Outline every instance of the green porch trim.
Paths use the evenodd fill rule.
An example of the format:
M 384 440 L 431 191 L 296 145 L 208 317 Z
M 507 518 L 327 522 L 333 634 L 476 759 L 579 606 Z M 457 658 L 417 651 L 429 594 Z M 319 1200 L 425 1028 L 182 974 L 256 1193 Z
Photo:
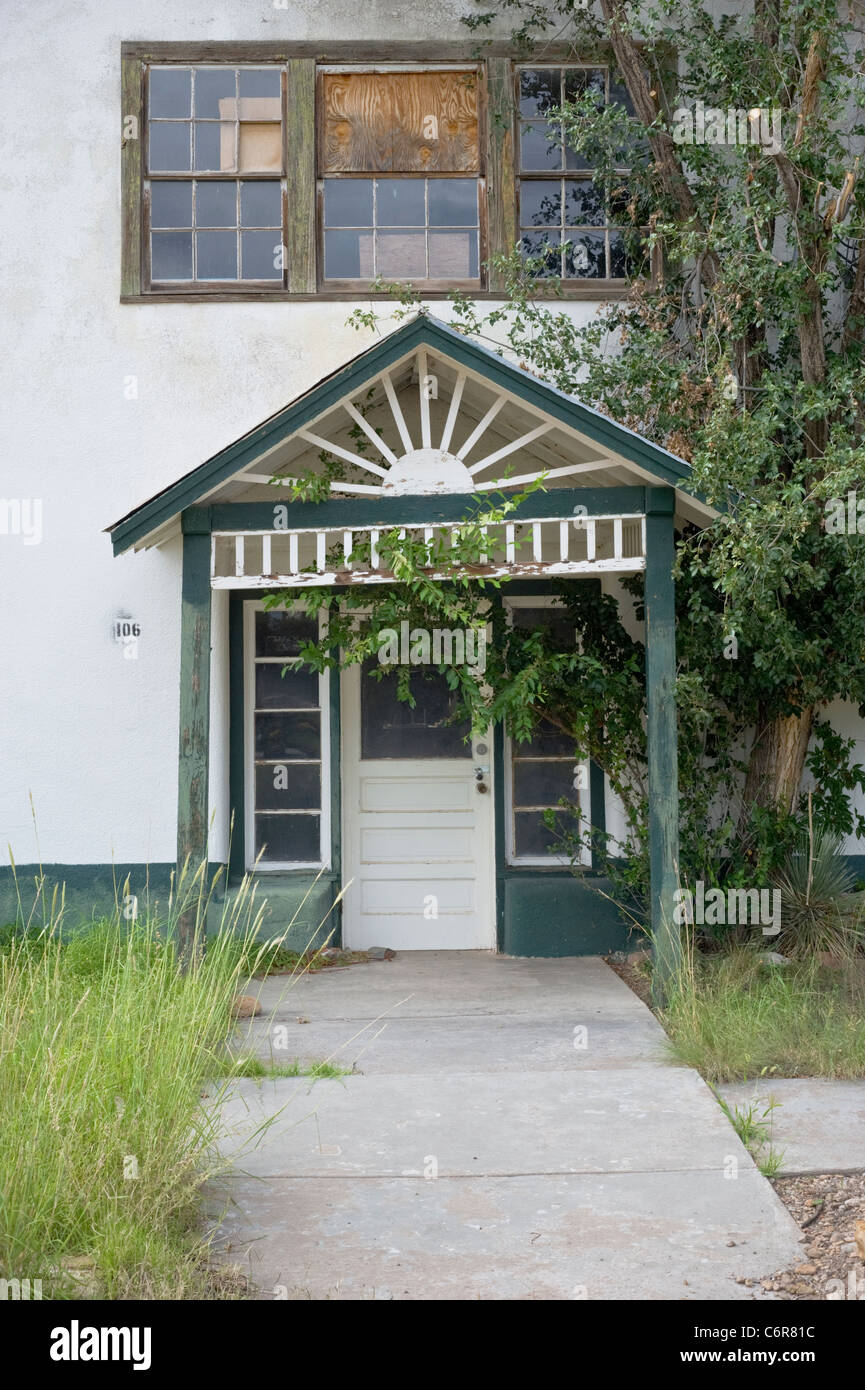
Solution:
M 605 785 L 605 777 L 603 769 L 592 759 L 589 766 L 589 788 L 591 823 L 593 830 L 599 832 L 592 835 L 591 856 L 591 868 L 593 873 L 601 872 L 605 856 L 604 852 L 606 828 Z
M 575 429 L 588 439 L 641 467 L 660 482 L 677 486 L 687 483 L 692 473 L 688 464 L 672 454 L 501 357 L 427 314 L 421 314 L 326 378 L 308 392 L 109 528 L 115 553 L 120 553 L 143 539 L 278 444 L 419 347 L 426 347 L 473 371 L 550 418 Z
M 681 935 L 673 920 L 679 856 L 678 831 L 678 785 L 676 679 L 675 594 L 673 574 L 675 540 L 674 529 L 675 493 L 670 489 L 649 489 L 646 528 L 645 625 L 648 783 L 651 915 L 654 962 L 654 990 L 656 999 L 663 1003 L 670 981 L 680 965 L 682 949 Z
M 291 502 L 287 497 L 271 502 L 215 504 L 208 509 L 212 531 L 290 530 L 295 529 L 360 529 L 366 526 L 449 523 L 470 520 L 507 500 L 504 493 L 448 494 L 432 496 L 339 499 L 325 502 Z M 637 486 L 586 489 L 557 488 L 535 493 L 515 506 L 507 519 L 559 517 L 573 515 L 577 506 L 585 508 L 584 516 L 645 514 L 647 489 Z M 288 525 L 275 527 L 275 512 L 284 508 L 288 511 Z
M 178 780 L 177 853 L 178 868 L 189 858 L 192 872 L 207 858 L 211 631 L 210 536 L 199 515 L 193 514 L 182 517 L 183 536 L 179 745 Z M 181 941 L 192 928 L 190 922 L 181 922 L 179 929 Z

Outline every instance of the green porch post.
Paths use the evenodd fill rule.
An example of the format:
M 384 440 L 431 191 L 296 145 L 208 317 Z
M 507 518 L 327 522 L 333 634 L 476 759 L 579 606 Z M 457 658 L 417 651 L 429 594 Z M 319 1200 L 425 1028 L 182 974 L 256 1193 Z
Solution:
M 673 923 L 679 858 L 677 724 L 675 694 L 676 652 L 675 636 L 674 549 L 674 489 L 663 487 L 647 489 L 646 524 L 645 621 L 651 924 L 653 939 L 655 1001 L 663 1004 L 670 980 L 678 968 L 682 953 L 681 930 Z
M 209 508 L 190 508 L 182 513 L 182 583 L 177 856 L 179 874 L 188 858 L 192 874 L 207 860 L 208 840 L 209 689 L 210 685 L 211 612 L 210 564 L 211 546 Z M 177 933 L 180 958 L 188 963 L 193 949 L 198 915 L 195 906 L 191 906 L 178 918 Z

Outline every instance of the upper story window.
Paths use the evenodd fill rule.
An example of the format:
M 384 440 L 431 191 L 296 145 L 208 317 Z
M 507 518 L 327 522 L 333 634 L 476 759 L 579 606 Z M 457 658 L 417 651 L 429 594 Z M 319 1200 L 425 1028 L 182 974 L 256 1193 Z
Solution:
M 627 101 L 604 64 L 522 63 L 502 55 L 435 63 L 435 53 L 388 63 L 386 43 L 377 66 L 342 61 L 346 50 L 310 56 L 310 45 L 254 44 L 125 43 L 123 53 L 123 183 L 122 292 L 123 299 L 362 297 L 379 283 L 404 282 L 433 297 L 457 290 L 497 297 L 506 287 L 506 260 L 516 247 L 544 259 L 542 275 L 561 277 L 561 292 L 576 298 L 624 294 L 632 267 L 626 244 L 627 170 L 606 187 L 570 142 L 553 109 L 585 92 L 602 104 Z
M 623 228 L 628 221 L 625 211 L 628 200 L 625 167 L 613 188 L 600 183 L 582 153 L 570 146 L 562 123 L 548 114 L 584 96 L 594 97 L 597 108 L 616 101 L 631 109 L 625 89 L 611 81 L 608 67 L 544 66 L 518 70 L 519 141 L 519 185 L 518 192 L 520 243 L 524 257 L 543 257 L 540 274 L 567 280 L 624 280 L 631 272 Z
M 480 286 L 480 157 L 477 71 L 323 72 L 321 81 L 322 137 L 319 148 L 320 218 L 323 249 L 323 282 L 328 288 L 354 287 L 380 278 L 424 285 L 471 288 Z
M 152 283 L 255 282 L 284 283 L 283 230 L 283 75 L 280 68 L 189 67 L 152 67 L 148 73 L 147 110 L 148 120 L 146 170 L 148 177 L 150 276 Z

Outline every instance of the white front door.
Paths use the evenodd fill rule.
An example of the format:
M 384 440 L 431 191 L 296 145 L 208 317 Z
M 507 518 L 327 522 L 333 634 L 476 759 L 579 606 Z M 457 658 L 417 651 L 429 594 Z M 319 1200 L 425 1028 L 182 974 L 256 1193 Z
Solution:
M 445 724 L 450 697 L 443 677 L 412 674 L 412 689 L 418 702 L 414 709 L 396 699 L 396 675 L 378 681 L 355 665 L 342 673 L 343 882 L 352 881 L 343 898 L 343 938 L 351 950 L 383 945 L 397 950 L 480 949 L 495 947 L 492 746 L 489 740 L 462 743 L 465 728 Z

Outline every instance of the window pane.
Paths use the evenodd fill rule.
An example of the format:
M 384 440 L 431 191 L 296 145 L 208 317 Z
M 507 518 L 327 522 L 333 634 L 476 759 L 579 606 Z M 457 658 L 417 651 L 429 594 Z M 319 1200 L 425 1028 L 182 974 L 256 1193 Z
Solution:
M 520 186 L 520 224 L 524 227 L 560 226 L 562 221 L 561 206 L 561 181 L 532 181 L 524 180 Z
M 561 608 L 552 606 L 530 607 L 519 606 L 511 609 L 511 621 L 514 629 L 532 631 L 541 629 L 552 637 L 561 652 L 571 652 L 575 647 L 575 630 L 573 621 Z
M 377 225 L 392 227 L 423 226 L 425 222 L 425 181 L 421 179 L 380 179 L 377 183 Z
M 324 181 L 324 203 L 325 225 L 335 227 L 373 227 L 373 180 L 359 179 L 329 179 Z
M 151 226 L 155 228 L 160 227 L 192 227 L 192 186 L 191 182 L 152 182 L 151 187 Z
M 255 715 L 255 759 L 316 760 L 320 759 L 320 716 L 318 711 L 293 713 L 268 713 Z
M 241 187 L 241 221 L 244 226 L 255 227 L 282 228 L 282 194 L 281 185 L 277 182 L 242 182 Z
M 200 227 L 232 227 L 236 225 L 236 184 L 232 181 L 216 181 L 214 182 L 198 182 L 196 189 L 196 224 Z
M 256 611 L 255 616 L 255 656 L 260 657 L 297 657 L 306 643 L 318 641 L 318 620 L 303 613 L 275 609 L 268 611 Z
M 571 761 L 526 761 L 516 756 L 513 763 L 513 802 L 515 807 L 554 807 L 562 796 L 572 802 L 577 802 L 578 794 L 573 784 L 576 779 L 575 763 Z
M 148 108 L 150 117 L 172 118 L 190 117 L 191 70 L 187 68 L 172 69 L 152 68 L 149 75 Z
M 283 665 L 279 662 L 258 662 L 255 667 L 255 703 L 257 710 L 319 708 L 319 676 L 317 672 L 304 668 L 288 669 L 283 676 Z
M 531 69 L 522 71 L 520 75 L 520 112 L 525 117 L 539 117 L 544 115 L 548 110 L 561 104 L 561 73 L 559 69 Z
M 239 86 L 240 97 L 250 97 L 280 99 L 281 95 L 281 82 L 279 69 L 241 69 L 238 74 Z
M 477 182 L 472 179 L 430 179 L 428 185 L 429 226 L 476 226 L 478 222 L 478 201 Z
M 255 771 L 255 805 L 257 810 L 319 809 L 321 802 L 321 776 L 319 763 L 278 763 L 257 765 Z
M 429 235 L 429 279 L 462 279 L 478 277 L 478 254 L 477 233 L 473 231 L 431 231 Z
M 152 252 L 151 257 L 151 277 L 154 281 L 167 280 L 191 280 L 193 275 L 192 264 L 192 232 L 175 232 L 169 233 L 155 232 L 151 239 Z
M 237 242 L 236 233 L 232 231 L 208 231 L 196 233 L 197 271 L 197 279 L 237 279 Z
M 239 127 L 239 169 L 244 172 L 282 172 L 282 129 L 278 123 L 242 121 Z
M 326 231 L 325 236 L 325 277 L 332 279 L 374 279 L 373 256 L 373 233 L 356 231 Z
M 562 168 L 562 141 L 560 128 L 542 123 L 526 123 L 521 128 L 521 167 L 525 170 L 535 170 L 558 169 Z
M 456 707 L 456 701 L 443 676 L 437 673 L 412 672 L 411 690 L 416 702 L 414 709 L 397 698 L 397 673 L 386 674 L 380 680 L 368 674 L 369 668 L 365 665 L 361 680 L 361 755 L 363 759 L 470 758 L 472 749 L 464 740 L 470 731 L 468 721 L 451 724 L 447 722 Z
M 190 125 L 186 123 L 167 121 L 165 122 L 154 122 L 150 125 L 149 140 L 149 166 L 151 170 L 166 172 L 182 172 L 190 169 Z
M 552 851 L 560 854 L 564 852 L 561 842 L 554 832 L 545 825 L 540 811 L 516 812 L 514 816 L 515 846 L 516 857 L 546 857 Z M 562 829 L 567 828 L 575 834 L 578 828 L 578 822 L 575 817 L 562 813 L 560 823 Z
M 298 814 L 294 815 L 255 815 L 256 839 L 256 855 L 265 847 L 261 862 L 320 862 L 320 816 Z
M 424 232 L 386 231 L 377 234 L 377 271 L 385 277 L 400 278 L 426 278 L 426 240 Z
M 549 232 L 524 233 L 521 239 L 521 247 L 523 258 L 543 257 L 541 264 L 534 267 L 531 273 L 538 278 L 544 278 L 562 275 L 562 260 L 561 253 L 555 249 L 561 235 L 553 229 Z
M 566 68 L 564 80 L 565 101 L 574 102 L 587 94 L 594 95 L 597 108 L 603 107 L 605 100 L 605 73 L 603 69 Z
M 565 229 L 565 240 L 571 244 L 565 253 L 565 273 L 567 278 L 604 278 L 606 274 L 605 238 L 603 233 L 582 232 Z
M 565 221 L 568 226 L 585 225 L 605 225 L 605 209 L 603 188 L 589 180 L 566 180 L 565 185 Z
M 514 743 L 515 758 L 531 757 L 576 756 L 574 736 L 563 733 L 554 726 L 542 719 L 531 738 L 525 742 Z
M 235 70 L 230 68 L 206 69 L 197 67 L 195 75 L 195 116 L 199 118 L 218 119 L 229 119 L 235 116 L 236 80 Z
M 609 235 L 609 245 L 610 257 L 609 274 L 611 278 L 618 278 L 625 279 L 636 273 L 636 268 L 632 262 L 632 258 L 628 255 L 622 233 L 612 230 Z
M 281 253 L 280 230 L 274 229 L 259 231 L 244 231 L 241 235 L 241 253 L 242 261 L 241 274 L 244 279 L 281 280 L 283 274 Z
M 235 124 L 226 122 L 224 123 L 196 123 L 194 128 L 195 132 L 195 169 L 203 171 L 232 171 L 236 168 L 235 149 Z

